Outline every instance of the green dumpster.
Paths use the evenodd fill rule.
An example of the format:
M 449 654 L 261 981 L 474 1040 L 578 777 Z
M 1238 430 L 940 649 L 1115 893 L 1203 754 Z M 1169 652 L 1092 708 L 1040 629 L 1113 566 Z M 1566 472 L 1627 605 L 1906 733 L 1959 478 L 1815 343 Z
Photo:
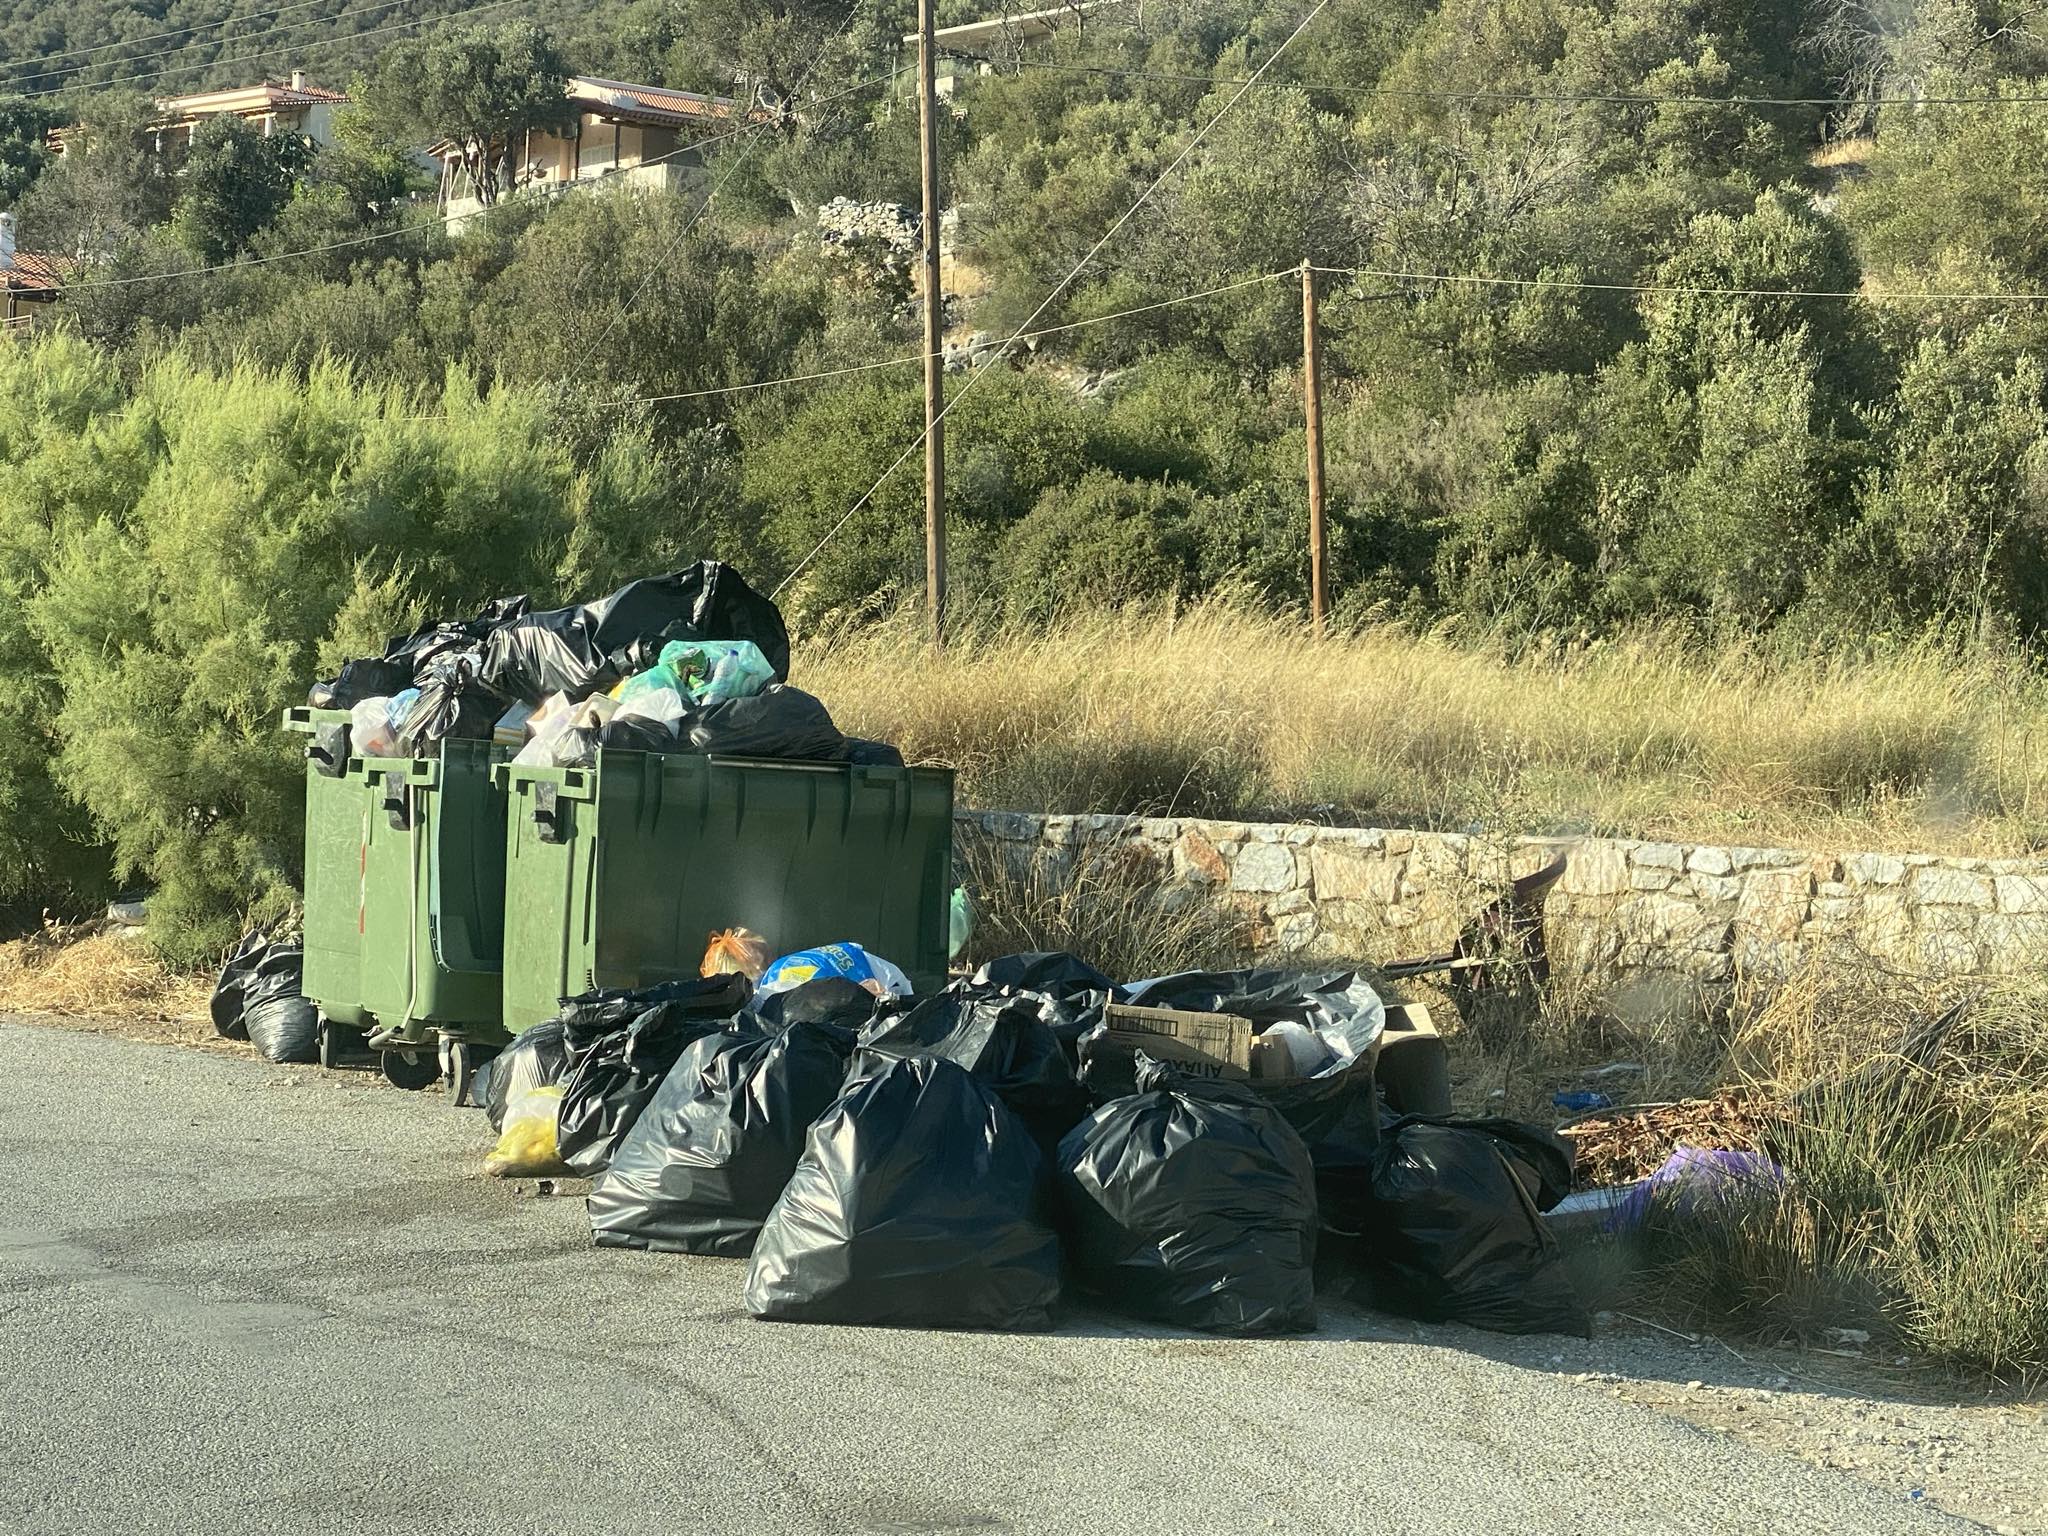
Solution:
M 947 963 L 952 850 L 952 771 L 600 750 L 587 769 L 501 764 L 494 773 L 507 792 L 504 1017 L 514 1031 L 553 1016 L 563 998 L 597 988 L 635 988 L 698 975 L 711 933 L 744 926 L 764 936 L 773 955 L 850 939 L 904 968 L 921 989 L 943 981 Z
M 349 751 L 347 711 L 288 710 L 285 727 L 308 736 L 305 871 L 304 992 L 321 1010 L 321 1060 L 331 1065 L 347 1037 L 366 1035 L 392 1082 L 422 1088 L 446 1072 L 451 1094 L 461 1096 L 476 1065 L 506 1040 L 500 1009 L 504 903 L 505 797 L 490 777 L 494 759 L 506 754 L 485 741 L 446 741 L 432 757 L 360 758 Z

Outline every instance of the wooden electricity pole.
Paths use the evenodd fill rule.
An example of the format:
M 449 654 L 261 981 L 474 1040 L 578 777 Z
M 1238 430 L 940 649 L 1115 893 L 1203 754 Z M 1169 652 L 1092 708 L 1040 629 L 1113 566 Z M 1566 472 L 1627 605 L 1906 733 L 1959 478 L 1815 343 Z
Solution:
M 942 295 L 940 264 L 940 211 L 934 23 L 934 0 L 918 0 L 918 63 L 922 174 L 922 243 L 925 424 L 926 580 L 932 644 L 943 644 L 945 594 L 944 444 L 943 425 Z
M 1326 578 L 1327 547 L 1324 508 L 1324 476 L 1315 277 L 1311 265 L 1305 259 L 1301 268 L 1304 339 L 1303 383 L 1307 454 L 1311 608 L 1314 633 L 1320 638 L 1324 633 L 1328 602 Z

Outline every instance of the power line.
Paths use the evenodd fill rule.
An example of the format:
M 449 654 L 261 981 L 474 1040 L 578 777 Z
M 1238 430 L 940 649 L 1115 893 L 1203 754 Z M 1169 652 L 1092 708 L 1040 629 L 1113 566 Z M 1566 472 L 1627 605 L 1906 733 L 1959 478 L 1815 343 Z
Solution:
M 1252 86 L 1330 4 L 1330 0 L 1318 0 L 1314 7 L 1240 88 L 1195 134 L 1171 161 L 1043 299 L 1020 328 L 973 373 L 959 391 L 952 395 L 906 448 L 810 550 L 785 575 L 770 595 L 778 595 L 874 495 L 892 474 L 923 444 L 932 426 L 942 421 L 1084 270 L 1109 241 L 1143 208 L 1157 189 L 1188 159 L 1209 133 L 1243 98 Z
M 1845 99 L 1836 97 L 1713 96 L 1696 94 L 1511 92 L 1369 86 L 1318 80 L 1282 80 L 1257 81 L 1269 88 L 1289 88 L 1355 96 L 1504 103 L 1650 105 L 1677 104 L 1780 107 L 2016 105 L 2048 104 L 2048 95 L 2012 96 L 1934 96 Z M 1250 84 L 1244 79 L 1101 65 L 1075 64 L 1025 59 L 1016 61 L 1016 68 L 1063 73 L 1074 73 L 1197 84 L 1213 87 Z
M 1312 270 L 1329 275 L 1370 277 L 1383 280 L 1666 295 L 1829 300 L 1860 300 L 1873 303 L 1894 302 L 2048 302 L 2048 292 L 2028 293 L 1956 292 L 1872 293 L 1859 290 L 1813 290 L 1607 282 L 1427 272 L 1358 266 L 1354 267 L 1316 266 Z
M 171 75 L 270 58 L 288 54 L 294 55 L 339 44 L 352 43 L 424 25 L 444 23 L 504 8 L 524 0 L 486 0 L 486 3 L 429 16 L 424 16 L 344 35 L 339 34 L 306 42 L 280 45 L 247 53 L 173 66 L 143 74 L 95 84 L 108 88 L 137 86 Z M 29 98 L 62 94 L 82 87 L 81 82 L 13 94 Z M 172 49 L 153 56 L 163 57 L 183 50 Z
M 40 65 L 172 37 L 190 37 L 195 33 L 226 26 L 245 17 L 225 16 L 214 22 L 196 23 L 189 27 L 179 28 L 41 55 L 35 62 Z M 289 4 L 266 8 L 274 16 L 320 4 L 330 4 L 332 0 L 295 0 Z M 0 65 L 0 73 L 17 68 L 14 64 Z
M 926 354 L 919 352 L 835 368 L 723 386 L 665 394 L 632 396 L 592 403 L 591 409 L 613 409 L 641 405 L 654 405 L 750 393 L 783 386 L 824 381 L 925 362 Z M 998 357 L 1014 342 L 1028 341 L 1129 318 L 1241 290 L 1281 278 L 1296 278 L 1298 267 L 1279 272 L 1264 274 L 1096 316 L 1020 333 L 995 350 Z M 397 419 L 416 421 L 448 419 L 446 411 L 409 415 Z
M 118 68 L 183 53 L 205 41 L 199 33 L 253 18 L 231 17 L 193 28 L 168 31 L 141 38 L 100 45 L 96 49 L 74 50 L 73 55 L 51 55 L 34 61 L 38 67 L 26 74 L 12 75 L 12 83 L 26 84 L 101 68 Z M 343 11 L 327 17 L 317 16 L 280 24 L 264 26 L 235 39 L 215 39 L 219 46 L 257 41 L 277 33 L 320 22 L 336 22 L 391 8 L 410 0 L 377 0 L 360 11 Z M 48 70 L 39 66 L 80 53 L 100 52 L 180 35 L 186 40 L 164 49 L 111 59 L 92 60 Z M 313 4 L 332 3 L 332 0 L 298 0 L 295 4 L 279 7 L 275 14 L 298 10 Z M 0 66 L 0 75 L 22 68 L 17 64 Z M 51 90 L 75 89 L 78 82 L 71 83 Z M 15 94 L 43 94 L 47 92 L 22 93 Z
M 353 248 L 412 235 L 448 229 L 449 220 L 438 218 L 314 246 L 165 272 L 64 283 L 62 291 L 69 292 L 130 286 L 135 284 L 201 277 Z M 746 125 L 723 133 L 698 140 L 639 162 L 639 167 L 658 164 L 678 155 L 702 150 L 740 135 L 758 125 Z M 607 186 L 609 176 L 565 181 L 529 191 L 529 195 L 552 197 L 583 189 Z M 811 105 L 821 106 L 888 80 L 887 76 L 875 77 L 819 99 Z

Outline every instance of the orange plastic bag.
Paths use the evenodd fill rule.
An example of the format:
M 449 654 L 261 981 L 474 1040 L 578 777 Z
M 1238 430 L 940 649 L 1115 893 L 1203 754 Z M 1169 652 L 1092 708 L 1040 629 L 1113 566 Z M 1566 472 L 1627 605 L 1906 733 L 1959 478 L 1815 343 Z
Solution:
M 737 927 L 710 935 L 700 974 L 706 977 L 722 974 L 737 973 L 744 974 L 751 980 L 758 980 L 771 959 L 765 938 L 747 929 Z

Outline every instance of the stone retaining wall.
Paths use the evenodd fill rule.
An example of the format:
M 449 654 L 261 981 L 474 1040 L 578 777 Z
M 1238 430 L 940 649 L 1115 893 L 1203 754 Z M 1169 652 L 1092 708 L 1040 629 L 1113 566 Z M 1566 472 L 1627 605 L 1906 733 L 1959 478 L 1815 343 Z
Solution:
M 963 834 L 986 840 L 1010 859 L 1074 860 L 1084 845 L 1109 851 L 1159 882 L 1168 901 L 1209 900 L 1243 913 L 1259 945 L 1306 959 L 1392 960 L 1447 949 L 1462 923 L 1513 875 L 1527 874 L 1563 851 L 1570 866 L 1545 905 L 1546 935 L 1553 950 L 1615 977 L 1658 974 L 1700 982 L 1729 981 L 1738 971 L 1783 973 L 1801 954 L 1823 945 L 1847 945 L 1897 966 L 1933 973 L 2016 970 L 2048 960 L 2048 861 L 1803 851 L 1588 838 L 1498 840 L 1457 834 L 1169 819 L 961 812 Z

